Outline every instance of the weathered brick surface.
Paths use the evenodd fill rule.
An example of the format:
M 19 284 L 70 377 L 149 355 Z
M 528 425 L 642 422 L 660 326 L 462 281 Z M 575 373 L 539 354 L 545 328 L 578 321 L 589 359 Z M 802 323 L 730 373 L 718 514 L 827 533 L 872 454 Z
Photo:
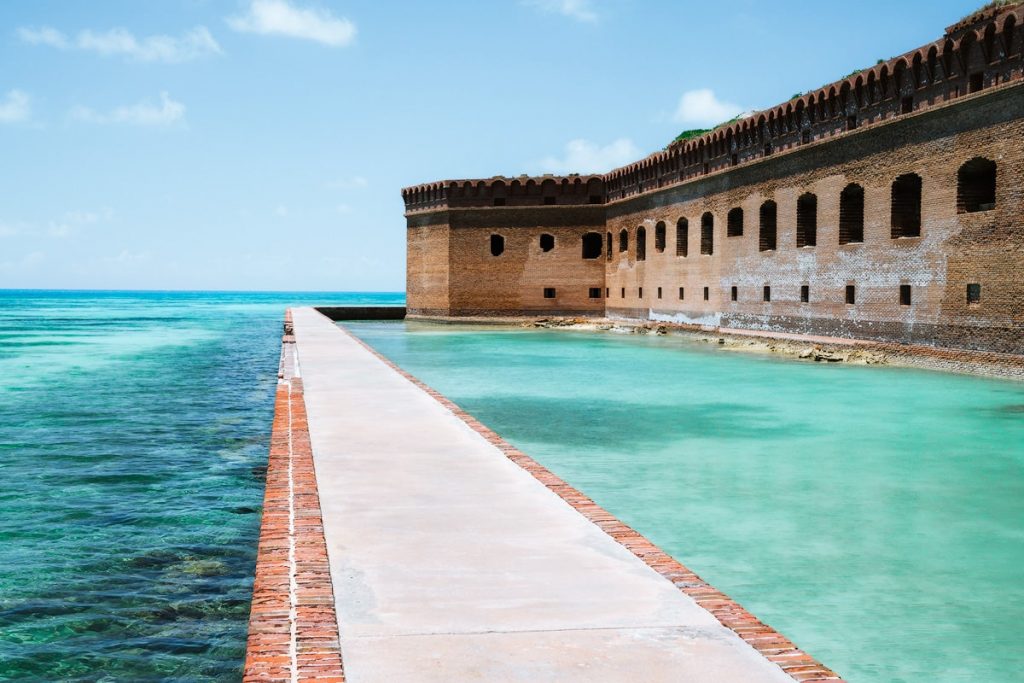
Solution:
M 443 395 L 400 368 L 363 341 L 350 334 L 351 338 L 390 367 L 426 392 L 502 452 L 510 460 L 522 468 L 641 560 L 668 580 L 769 660 L 776 664 L 796 681 L 842 681 L 840 676 L 800 649 L 784 636 L 762 622 L 729 597 L 709 584 L 682 564 L 537 462 L 507 442 Z
M 434 182 L 404 190 L 408 223 L 408 304 L 411 315 L 457 316 L 573 313 L 670 320 L 685 323 L 1024 354 L 1024 281 L 1017 274 L 1024 260 L 1024 109 L 1022 5 L 985 10 L 949 28 L 942 39 L 785 103 L 600 177 L 529 178 Z M 958 213 L 957 172 L 964 163 L 979 156 L 997 163 L 995 208 L 974 213 Z M 921 236 L 893 238 L 891 192 L 895 178 L 911 172 L 921 177 Z M 840 194 L 852 182 L 864 187 L 864 242 L 839 244 Z M 817 196 L 817 245 L 797 247 L 797 198 L 807 192 Z M 759 250 L 759 210 L 766 200 L 777 203 L 776 248 Z M 598 261 L 582 261 L 578 241 L 589 230 L 611 237 L 612 250 Z M 701 218 L 707 212 L 713 217 L 713 254 L 701 255 Z M 745 213 L 742 236 L 726 236 L 727 213 L 738 206 Z M 689 222 L 687 256 L 677 255 L 676 226 L 681 217 Z M 499 258 L 489 254 L 489 235 L 505 234 L 507 251 Z M 556 235 L 556 249 L 541 254 L 536 240 L 542 232 Z M 981 303 L 967 303 L 967 284 L 981 284 Z M 660 221 L 665 225 L 665 250 L 655 248 L 655 230 Z M 557 205 L 537 207 L 542 183 Z M 638 258 L 638 229 L 646 230 L 646 259 Z M 899 286 L 911 286 L 912 304 L 900 305 Z M 608 292 L 607 301 L 588 298 L 592 286 Z M 846 304 L 846 285 L 855 286 L 855 304 Z M 629 249 L 619 252 L 619 233 L 627 232 Z M 544 300 L 543 287 L 554 287 L 558 297 Z M 801 302 L 802 286 L 809 287 L 809 301 Z M 765 286 L 771 287 L 771 301 L 762 300 Z
M 343 683 L 344 677 L 334 602 L 301 381 L 295 374 L 291 313 L 287 311 L 272 432 L 243 680 L 248 682 L 265 681 L 307 681 Z

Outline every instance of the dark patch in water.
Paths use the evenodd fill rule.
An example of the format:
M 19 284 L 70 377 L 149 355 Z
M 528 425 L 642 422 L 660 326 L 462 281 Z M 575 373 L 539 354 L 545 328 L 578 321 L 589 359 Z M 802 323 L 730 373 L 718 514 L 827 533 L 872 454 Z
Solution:
M 247 506 L 241 506 L 230 509 L 233 514 L 253 514 L 258 512 L 260 508 L 256 508 Z

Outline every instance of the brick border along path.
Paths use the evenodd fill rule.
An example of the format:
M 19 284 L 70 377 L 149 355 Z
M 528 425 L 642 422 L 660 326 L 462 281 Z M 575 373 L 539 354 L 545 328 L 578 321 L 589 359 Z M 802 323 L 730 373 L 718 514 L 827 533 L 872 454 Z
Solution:
M 735 601 L 709 584 L 689 569 L 530 457 L 517 449 L 443 395 L 401 368 L 339 324 L 343 332 L 391 368 L 431 396 L 502 452 L 508 458 L 526 471 L 641 560 L 673 584 L 769 660 L 776 664 L 795 680 L 805 683 L 823 682 L 842 683 L 843 679 L 770 626 L 762 622 Z
M 339 634 L 304 399 L 289 309 L 286 317 L 271 443 L 243 681 L 318 681 L 322 683 L 345 683 L 339 640 Z M 842 682 L 840 677 L 625 524 L 473 418 L 455 404 L 396 365 L 342 327 L 341 331 L 441 404 L 515 463 L 672 584 L 795 680 L 810 683 L 823 681 Z
M 330 574 L 307 422 L 302 381 L 298 376 L 290 309 L 286 316 L 266 483 L 243 680 L 247 682 L 264 681 L 316 681 L 320 683 L 345 683 Z

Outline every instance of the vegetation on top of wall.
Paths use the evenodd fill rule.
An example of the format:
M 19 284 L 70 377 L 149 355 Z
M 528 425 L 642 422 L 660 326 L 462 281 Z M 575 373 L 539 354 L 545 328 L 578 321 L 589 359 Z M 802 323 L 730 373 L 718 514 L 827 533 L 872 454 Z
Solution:
M 677 135 L 673 142 L 683 141 L 697 138 L 714 129 L 689 129 L 691 130 L 686 130 Z
M 980 14 L 989 10 L 998 8 L 1014 6 L 1020 4 L 1021 0 L 991 0 L 972 12 L 962 17 L 956 24 L 959 24 Z

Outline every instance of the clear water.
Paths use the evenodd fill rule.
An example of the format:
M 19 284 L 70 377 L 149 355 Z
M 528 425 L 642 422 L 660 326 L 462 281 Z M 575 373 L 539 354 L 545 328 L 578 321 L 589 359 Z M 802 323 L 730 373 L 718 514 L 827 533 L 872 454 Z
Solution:
M 1024 651 L 1019 633 L 1024 607 L 1024 384 L 906 369 L 825 365 L 720 350 L 674 338 L 634 337 L 576 332 L 463 328 L 410 323 L 352 323 L 349 327 L 387 356 L 453 400 L 853 682 L 1024 681 Z
M 401 303 L 403 295 L 74 292 L 0 291 L 0 680 L 67 681 L 239 680 L 242 668 L 284 307 L 294 303 Z

